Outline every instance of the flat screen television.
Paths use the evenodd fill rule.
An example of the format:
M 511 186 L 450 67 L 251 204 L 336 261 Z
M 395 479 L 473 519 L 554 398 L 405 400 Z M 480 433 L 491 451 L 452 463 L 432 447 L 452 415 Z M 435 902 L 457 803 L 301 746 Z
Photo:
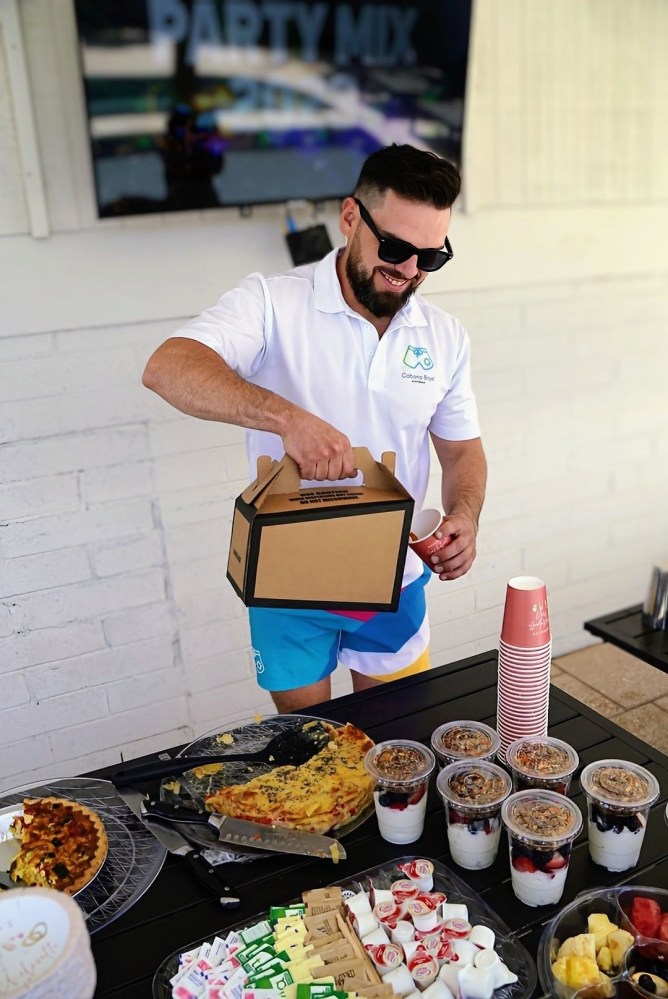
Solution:
M 406 142 L 432 150 L 454 162 L 460 162 L 471 0 L 344 0 L 74 0 L 99 217 L 232 206 L 244 207 L 303 199 L 317 203 L 351 194 L 364 158 L 381 145 Z

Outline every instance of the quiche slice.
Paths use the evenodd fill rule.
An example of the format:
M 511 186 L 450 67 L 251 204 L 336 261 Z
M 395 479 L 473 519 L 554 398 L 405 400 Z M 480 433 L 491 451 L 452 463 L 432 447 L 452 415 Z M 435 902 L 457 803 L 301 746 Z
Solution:
M 373 783 L 363 766 L 365 754 L 374 744 L 368 736 L 350 723 L 338 728 L 325 722 L 330 738 L 326 746 L 301 766 L 280 766 L 243 784 L 222 786 L 205 798 L 205 807 L 212 812 L 262 823 L 313 832 L 324 833 L 344 825 L 368 806 L 373 798 Z
M 99 870 L 107 854 L 108 842 L 103 822 L 95 812 L 79 802 L 51 797 L 24 800 L 22 814 L 16 816 L 9 831 L 20 842 L 20 850 L 10 866 L 10 877 L 27 885 L 55 888 L 71 896 L 81 890 Z

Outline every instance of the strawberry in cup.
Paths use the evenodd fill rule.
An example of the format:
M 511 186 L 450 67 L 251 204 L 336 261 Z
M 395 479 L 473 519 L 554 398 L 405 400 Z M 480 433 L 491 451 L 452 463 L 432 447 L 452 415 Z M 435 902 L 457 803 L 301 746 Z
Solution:
M 517 898 L 530 907 L 557 903 L 562 895 L 568 870 L 572 844 L 582 826 L 582 818 L 579 809 L 566 797 L 553 791 L 536 789 L 520 791 L 510 795 L 502 804 L 502 820 L 507 830 L 509 843 L 512 887 Z

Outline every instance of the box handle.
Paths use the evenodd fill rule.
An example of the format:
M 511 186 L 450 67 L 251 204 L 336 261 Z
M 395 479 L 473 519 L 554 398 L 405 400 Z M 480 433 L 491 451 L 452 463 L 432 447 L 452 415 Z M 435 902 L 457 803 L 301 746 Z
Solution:
M 387 485 L 387 473 L 393 475 L 396 462 L 396 454 L 391 451 L 383 452 L 381 463 L 377 462 L 372 456 L 368 448 L 362 446 L 353 448 L 356 468 L 363 473 L 364 486 L 379 488 Z M 286 453 L 280 462 L 280 472 L 268 485 L 267 492 L 295 492 L 300 490 L 302 481 L 298 464 Z M 345 487 L 347 480 L 340 480 L 341 487 Z

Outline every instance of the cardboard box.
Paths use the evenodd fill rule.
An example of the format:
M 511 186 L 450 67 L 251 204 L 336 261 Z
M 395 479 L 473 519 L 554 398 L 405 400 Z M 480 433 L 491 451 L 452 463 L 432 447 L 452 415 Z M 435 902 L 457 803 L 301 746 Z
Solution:
M 394 475 L 395 453 L 385 452 L 380 463 L 374 460 L 366 448 L 355 448 L 356 465 L 363 474 L 363 485 L 341 485 L 302 489 L 297 464 L 287 455 L 280 461 L 259 457 L 257 479 L 236 499 L 226 577 L 247 606 L 383 610 L 397 610 L 414 505 L 414 501 Z

